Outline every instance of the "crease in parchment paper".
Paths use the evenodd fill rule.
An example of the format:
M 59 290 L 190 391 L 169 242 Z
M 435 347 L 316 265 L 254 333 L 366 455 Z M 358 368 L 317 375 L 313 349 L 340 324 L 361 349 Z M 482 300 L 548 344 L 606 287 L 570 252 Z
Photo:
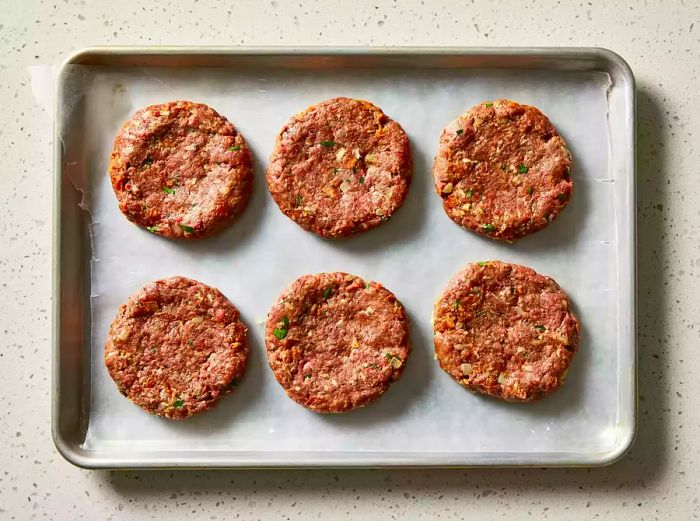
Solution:
M 64 134 L 68 156 L 78 155 L 76 170 L 90 209 L 92 346 L 90 419 L 83 448 L 111 450 L 280 451 L 495 452 L 598 452 L 610 446 L 615 437 L 618 377 L 616 351 L 617 280 L 614 194 L 617 184 L 610 174 L 607 119 L 607 73 L 462 71 L 456 69 L 301 71 L 262 69 L 111 69 L 95 67 L 80 72 L 83 83 L 74 90 L 83 98 L 69 114 L 82 124 Z M 431 313 L 434 300 L 452 276 L 464 263 L 492 258 L 521 263 L 554 277 L 570 295 L 582 323 L 582 343 L 565 385 L 558 393 L 534 405 L 504 404 L 468 393 L 441 371 L 433 359 Z M 303 273 L 342 270 L 385 284 L 402 301 L 411 320 L 412 353 L 402 378 L 376 403 L 346 415 L 324 417 L 307 411 L 288 399 L 266 366 L 263 317 L 280 291 Z M 232 121 L 246 138 L 255 156 L 254 194 L 249 209 L 229 228 L 210 240 L 177 242 L 157 237 L 129 223 L 120 213 L 107 175 L 109 155 L 118 127 L 140 107 L 174 99 L 186 99 L 207 103 Z M 330 242 L 306 233 L 279 212 L 266 190 L 264 168 L 277 132 L 291 115 L 332 95 L 370 99 L 401 124 L 410 136 L 414 159 L 414 177 L 405 205 L 380 228 L 350 239 Z M 238 306 L 250 329 L 251 361 L 239 388 L 213 410 L 183 422 L 172 422 L 149 416 L 119 394 L 102 361 L 107 332 L 120 304 L 148 281 L 177 274 L 194 278 L 218 288 Z M 444 213 L 432 185 L 431 169 L 441 129 L 473 104 L 503 96 L 540 107 L 551 118 L 571 148 L 574 160 L 574 196 L 568 208 L 546 229 L 511 245 L 484 239 L 454 225 Z

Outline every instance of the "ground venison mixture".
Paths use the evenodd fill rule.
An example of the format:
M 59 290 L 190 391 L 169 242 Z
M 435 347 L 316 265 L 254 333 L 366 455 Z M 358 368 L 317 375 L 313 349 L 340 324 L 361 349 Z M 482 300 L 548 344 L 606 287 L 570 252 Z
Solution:
M 238 311 L 220 291 L 196 281 L 181 277 L 174 277 L 149 283 L 120 307 L 117 317 L 111 326 L 105 349 L 105 363 L 120 392 L 148 412 L 172 419 L 183 419 L 214 406 L 221 397 L 232 390 L 244 372 L 248 351 L 246 336 L 247 328 L 240 320 Z
M 434 337 L 436 357 L 442 369 L 468 389 L 510 401 L 530 401 L 535 400 L 559 388 L 563 383 L 568 367 L 576 352 L 579 338 L 579 323 L 570 309 L 567 297 L 554 280 L 526 267 L 497 261 L 469 264 L 453 278 L 435 305 L 434 314 Z
M 269 363 L 278 381 L 293 400 L 314 411 L 332 413 L 342 412 L 365 405 L 381 395 L 401 375 L 410 351 L 408 340 L 408 323 L 403 307 L 392 293 L 376 282 L 366 282 L 358 277 L 344 273 L 322 273 L 302 276 L 283 292 L 269 312 L 265 337 Z
M 495 239 L 510 241 L 542 229 L 554 219 L 569 201 L 572 193 L 571 166 L 571 155 L 564 141 L 546 116 L 536 108 L 507 100 L 497 100 L 476 105 L 445 128 L 442 133 L 433 171 L 436 191 L 442 198 L 445 211 L 452 220 L 464 227 Z
M 267 172 L 267 182 L 273 198 L 282 212 L 303 228 L 324 237 L 343 237 L 373 228 L 389 218 L 404 201 L 410 183 L 412 166 L 408 137 L 399 124 L 387 117 L 378 107 L 366 101 L 344 98 L 336 98 L 319 103 L 292 117 L 278 135 Z
M 252 189 L 252 160 L 250 151 L 243 137 L 230 122 L 206 105 L 184 101 L 174 101 L 168 103 L 149 106 L 137 112 L 121 129 L 116 137 L 110 163 L 110 176 L 120 209 L 129 220 L 157 234 L 171 238 L 199 238 L 220 229 L 245 209 Z

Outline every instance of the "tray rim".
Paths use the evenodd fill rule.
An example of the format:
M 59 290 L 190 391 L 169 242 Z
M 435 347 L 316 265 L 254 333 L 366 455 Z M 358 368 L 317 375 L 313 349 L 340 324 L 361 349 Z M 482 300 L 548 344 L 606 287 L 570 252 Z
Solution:
M 64 60 L 57 75 L 55 87 L 53 136 L 54 170 L 53 182 L 52 287 L 51 433 L 56 450 L 70 463 L 83 469 L 150 469 L 225 468 L 229 469 L 278 468 L 422 468 L 431 467 L 460 468 L 487 467 L 586 467 L 610 465 L 625 456 L 633 445 L 638 428 L 637 363 L 637 270 L 636 99 L 634 75 L 628 63 L 618 53 L 602 47 L 421 47 L 407 46 L 385 47 L 349 46 L 332 47 L 322 46 L 92 46 L 75 51 Z M 630 421 L 612 449 L 596 453 L 567 452 L 533 452 L 524 457 L 522 453 L 504 452 L 492 453 L 484 452 L 474 459 L 474 453 L 408 452 L 389 453 L 369 451 L 354 454 L 354 460 L 342 459 L 340 451 L 317 452 L 306 451 L 292 459 L 287 451 L 277 453 L 286 457 L 278 460 L 264 459 L 254 454 L 276 454 L 270 451 L 243 452 L 231 459 L 229 451 L 186 451 L 196 457 L 184 457 L 185 452 L 169 451 L 149 452 L 150 458 L 110 458 L 101 451 L 86 450 L 65 437 L 59 426 L 61 419 L 60 361 L 61 357 L 61 262 L 62 246 L 61 194 L 63 178 L 63 146 L 58 127 L 62 110 L 60 99 L 67 67 L 97 58 L 134 57 L 254 57 L 317 57 L 370 56 L 380 58 L 420 56 L 439 57 L 533 57 L 549 60 L 593 59 L 602 64 L 607 72 L 618 74 L 630 108 L 625 114 L 627 127 L 631 130 L 628 148 L 625 152 L 632 177 L 629 190 L 631 237 L 626 268 L 631 280 L 626 298 L 630 303 L 628 321 L 630 328 L 631 376 L 625 389 L 631 398 L 627 413 Z M 468 454 L 472 462 L 464 463 L 459 454 Z M 217 454 L 229 455 L 228 460 L 218 459 Z M 421 455 L 421 461 L 411 460 L 412 455 Z M 626 382 L 620 381 L 620 393 Z M 520 455 L 519 461 L 514 460 L 516 453 Z M 488 68 L 509 68 L 496 66 Z

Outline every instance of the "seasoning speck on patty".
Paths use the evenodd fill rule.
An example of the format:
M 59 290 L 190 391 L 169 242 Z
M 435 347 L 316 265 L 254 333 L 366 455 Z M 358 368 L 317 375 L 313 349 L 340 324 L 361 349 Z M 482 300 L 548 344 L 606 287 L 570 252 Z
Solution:
M 408 137 L 401 127 L 370 102 L 346 98 L 334 98 L 312 106 L 291 118 L 278 135 L 267 172 L 267 181 L 270 193 L 282 212 L 302 227 L 320 236 L 334 238 L 347 236 L 373 228 L 389 218 L 404 201 L 410 183 L 412 166 Z
M 105 363 L 120 392 L 149 413 L 173 419 L 183 419 L 214 406 L 223 395 L 232 391 L 245 369 L 248 351 L 246 336 L 247 329 L 240 319 L 238 309 L 217 289 L 184 277 L 172 277 L 149 283 L 120 307 L 117 317 L 110 328 L 105 350 Z
M 527 267 L 496 261 L 471 263 L 455 275 L 435 304 L 434 315 L 434 333 L 435 353 L 441 367 L 457 381 L 470 390 L 510 401 L 530 401 L 538 399 L 556 390 L 563 384 L 566 373 L 577 349 L 579 338 L 579 323 L 570 308 L 567 296 L 553 279 L 539 274 Z
M 492 238 L 510 241 L 540 230 L 553 221 L 569 201 L 572 193 L 571 166 L 571 155 L 564 141 L 546 116 L 537 108 L 502 99 L 478 104 L 443 129 L 433 171 L 436 191 L 442 197 L 444 210 L 452 220 L 463 227 Z
M 301 405 L 318 412 L 333 413 L 342 412 L 365 405 L 383 394 L 392 382 L 401 375 L 410 351 L 407 319 L 403 307 L 392 293 L 377 282 L 367 282 L 353 275 L 337 272 L 302 276 L 284 291 L 272 307 L 268 315 L 265 338 L 269 364 L 277 379 L 290 397 Z
M 154 233 L 170 238 L 199 238 L 219 230 L 245 209 L 252 190 L 252 159 L 250 151 L 243 137 L 230 122 L 206 105 L 187 101 L 175 101 L 147 107 L 137 112 L 120 130 L 115 140 L 110 162 L 110 178 L 122 213 L 131 221 Z

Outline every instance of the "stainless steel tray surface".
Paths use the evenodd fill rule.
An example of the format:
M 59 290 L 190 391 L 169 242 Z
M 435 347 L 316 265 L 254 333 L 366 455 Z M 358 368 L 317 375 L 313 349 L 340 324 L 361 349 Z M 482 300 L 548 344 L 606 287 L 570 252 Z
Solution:
M 177 467 L 599 465 L 617 460 L 633 442 L 636 413 L 634 79 L 624 60 L 610 51 L 594 49 L 136 48 L 89 48 L 67 59 L 59 76 L 56 113 L 53 417 L 53 435 L 59 451 L 74 464 L 91 468 Z M 467 262 L 494 258 L 524 264 L 555 278 L 569 294 L 582 323 L 582 341 L 563 389 L 534 404 L 508 404 L 468 393 L 441 371 L 433 358 L 431 315 L 433 302 L 453 274 Z M 288 400 L 266 364 L 263 335 L 266 312 L 279 292 L 302 273 L 343 270 L 386 284 L 406 306 L 411 322 L 412 354 L 401 379 L 376 403 L 344 415 L 317 415 Z M 232 121 L 247 139 L 255 155 L 256 179 L 251 205 L 237 222 L 217 237 L 194 242 L 166 241 L 132 225 L 120 214 L 107 175 L 109 154 L 117 129 L 134 111 L 148 104 L 184 98 L 207 103 Z M 267 192 L 263 175 L 275 136 L 290 115 L 334 95 L 370 99 L 404 127 L 411 138 L 415 176 L 406 202 L 391 220 L 375 230 L 346 240 L 326 241 L 305 232 L 281 214 Z M 177 274 L 188 276 L 219 288 L 237 305 L 250 328 L 251 361 L 240 387 L 211 411 L 180 423 L 149 416 L 119 394 L 103 365 L 103 348 L 108 328 L 122 302 L 149 280 Z M 513 244 L 497 243 L 461 229 L 447 218 L 433 190 L 431 168 L 441 128 L 476 102 L 503 97 L 538 106 L 552 119 L 573 152 L 574 197 L 568 208 L 546 229 Z

